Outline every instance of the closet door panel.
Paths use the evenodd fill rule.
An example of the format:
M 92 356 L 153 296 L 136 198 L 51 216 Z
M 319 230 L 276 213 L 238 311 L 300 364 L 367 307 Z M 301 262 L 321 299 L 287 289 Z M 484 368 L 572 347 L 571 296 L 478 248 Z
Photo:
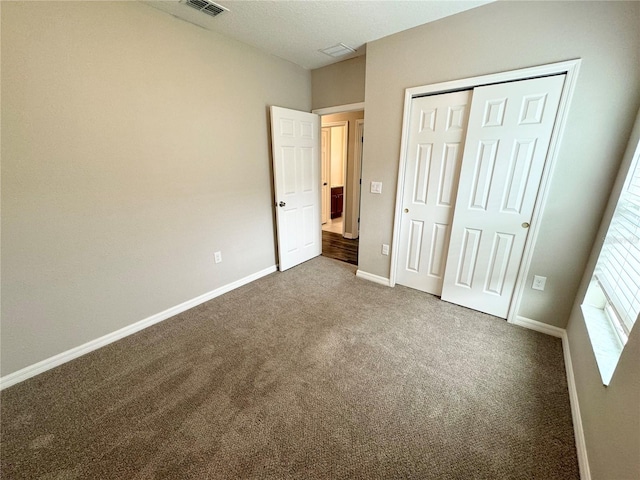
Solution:
M 560 75 L 475 88 L 471 105 L 450 237 L 441 299 L 503 318 L 507 317 L 542 176 L 564 82 L 564 75 Z
M 449 240 L 450 228 L 457 191 L 468 112 L 468 107 L 471 97 L 470 90 L 413 99 L 411 104 L 410 125 L 405 165 L 403 198 L 396 278 L 397 283 L 437 295 L 441 292 Z

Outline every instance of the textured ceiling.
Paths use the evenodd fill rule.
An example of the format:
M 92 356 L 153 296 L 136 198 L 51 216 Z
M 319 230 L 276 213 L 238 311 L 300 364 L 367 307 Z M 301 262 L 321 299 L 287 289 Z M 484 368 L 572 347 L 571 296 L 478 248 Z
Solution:
M 175 0 L 145 1 L 144 3 L 204 28 L 230 37 L 292 62 L 307 69 L 312 69 L 364 54 L 366 43 L 392 34 L 488 3 L 493 0 L 452 1 L 364 0 L 341 1 L 331 0 L 314 1 L 310 0 L 287 1 L 251 0 L 213 0 L 231 10 L 213 18 Z M 317 50 L 343 43 L 357 50 L 353 55 L 333 59 Z

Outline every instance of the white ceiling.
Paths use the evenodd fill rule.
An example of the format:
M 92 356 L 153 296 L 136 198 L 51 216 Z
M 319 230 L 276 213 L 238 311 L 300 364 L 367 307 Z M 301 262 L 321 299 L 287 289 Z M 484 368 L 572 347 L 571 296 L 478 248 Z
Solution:
M 443 1 L 421 0 L 300 0 L 294 1 L 274 0 L 212 0 L 230 10 L 214 18 L 174 0 L 146 1 L 144 3 L 204 28 L 230 37 L 292 62 L 306 69 L 314 69 L 365 53 L 366 43 L 395 33 L 488 3 L 494 0 L 453 0 Z M 350 56 L 334 58 L 318 51 L 342 42 L 358 51 Z

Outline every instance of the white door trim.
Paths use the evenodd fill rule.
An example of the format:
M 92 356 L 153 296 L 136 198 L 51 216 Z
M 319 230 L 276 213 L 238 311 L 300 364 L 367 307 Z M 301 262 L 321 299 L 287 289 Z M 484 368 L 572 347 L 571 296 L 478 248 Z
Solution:
M 331 131 L 330 127 L 321 127 L 321 139 L 320 148 L 321 168 L 321 207 L 324 211 L 323 215 L 321 215 L 321 221 L 323 225 L 330 220 L 330 206 L 331 202 L 330 187 L 330 170 L 331 164 L 330 157 L 331 135 Z M 325 133 L 327 136 L 327 142 L 323 143 Z M 323 171 L 325 172 L 325 177 L 322 176 Z
M 352 233 L 351 237 L 344 237 L 354 239 L 359 237 L 359 224 L 361 200 L 361 182 L 362 172 L 363 150 L 363 145 L 360 139 L 362 139 L 364 134 L 364 119 L 357 119 L 355 122 L 355 137 L 354 160 L 354 178 L 352 183 L 353 187 L 357 193 L 354 197 L 358 203 L 354 203 L 352 210 Z
M 411 102 L 413 98 L 426 95 L 445 93 L 496 83 L 501 83 L 557 74 L 565 74 L 566 78 L 561 97 L 555 124 L 540 185 L 539 195 L 534 208 L 529 235 L 526 242 L 510 308 L 507 318 L 508 323 L 513 323 L 520 305 L 531 261 L 533 249 L 539 232 L 539 221 L 547 199 L 551 175 L 555 166 L 558 149 L 565 127 L 568 109 L 575 87 L 581 59 L 567 61 L 486 75 L 422 86 L 407 88 L 405 94 L 400 156 L 399 161 L 395 211 L 393 230 L 389 285 L 393 287 L 396 281 L 396 274 L 403 190 L 410 117 Z
M 335 106 L 331 107 L 321 108 L 312 110 L 312 114 L 313 113 L 320 115 L 326 115 L 338 113 L 343 113 L 355 111 L 364 110 L 365 108 L 365 102 L 358 102 L 360 103 L 355 103 Z

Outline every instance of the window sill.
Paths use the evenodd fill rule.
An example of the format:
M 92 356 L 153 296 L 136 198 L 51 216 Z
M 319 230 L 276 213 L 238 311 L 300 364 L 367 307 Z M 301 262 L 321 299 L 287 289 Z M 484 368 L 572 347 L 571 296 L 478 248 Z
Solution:
M 603 310 L 592 306 L 583 304 L 581 307 L 583 315 L 603 384 L 608 387 L 621 354 L 623 347 L 614 329 Z

